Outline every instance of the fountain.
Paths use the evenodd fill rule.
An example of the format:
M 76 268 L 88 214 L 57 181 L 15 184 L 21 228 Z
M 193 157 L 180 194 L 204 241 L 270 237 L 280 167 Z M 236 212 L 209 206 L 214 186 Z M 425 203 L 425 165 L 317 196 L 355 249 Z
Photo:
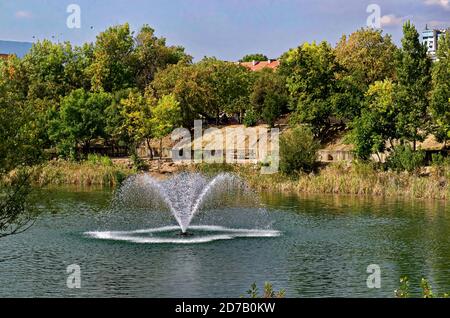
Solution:
M 141 174 L 133 176 L 126 180 L 117 193 L 113 201 L 113 205 L 124 208 L 132 208 L 139 207 L 153 213 L 164 209 L 169 210 L 179 226 L 166 226 L 142 230 L 87 232 L 88 236 L 100 239 L 109 239 L 127 241 L 138 243 L 198 243 L 216 240 L 231 239 L 237 237 L 269 237 L 278 236 L 280 232 L 269 229 L 267 224 L 262 228 L 253 229 L 243 228 L 232 228 L 216 225 L 199 225 L 191 226 L 191 222 L 200 211 L 210 211 L 225 207 L 237 209 L 239 214 L 244 214 L 243 206 L 250 206 L 253 214 L 247 217 L 253 221 L 258 220 L 257 215 L 265 214 L 258 206 L 255 194 L 251 191 L 241 179 L 230 173 L 222 173 L 210 178 L 198 173 L 180 173 L 163 180 L 156 179 L 147 174 Z M 162 234 L 175 231 L 178 227 L 177 238 L 162 236 Z M 196 232 L 195 238 L 190 229 Z

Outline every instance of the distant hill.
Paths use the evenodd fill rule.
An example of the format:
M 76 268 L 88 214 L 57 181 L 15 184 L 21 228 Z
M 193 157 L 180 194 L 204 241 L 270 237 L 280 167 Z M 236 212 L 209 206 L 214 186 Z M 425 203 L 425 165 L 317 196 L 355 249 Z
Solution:
M 28 42 L 8 41 L 6 41 L 0 40 L 0 54 L 15 54 L 19 57 L 23 57 L 30 49 L 32 47 L 32 43 Z

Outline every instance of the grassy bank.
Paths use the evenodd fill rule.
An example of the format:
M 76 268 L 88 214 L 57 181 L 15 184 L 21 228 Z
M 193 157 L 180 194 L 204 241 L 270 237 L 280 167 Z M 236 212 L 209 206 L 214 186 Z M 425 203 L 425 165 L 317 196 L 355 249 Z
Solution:
M 260 174 L 259 167 L 250 165 L 203 164 L 180 167 L 184 171 L 200 172 L 208 175 L 212 175 L 222 172 L 231 172 L 237 174 L 248 182 L 251 187 L 263 191 L 277 191 L 294 193 L 325 194 L 339 194 L 394 197 L 437 199 L 450 199 L 450 169 L 436 168 L 429 168 L 426 173 L 416 174 L 405 172 L 401 173 L 390 171 L 381 171 L 373 169 L 370 165 L 356 164 L 347 165 L 343 164 L 330 165 L 321 169 L 316 173 L 287 176 L 282 174 L 264 175 Z M 39 185 L 52 184 L 56 185 L 63 184 L 68 184 L 86 186 L 94 185 L 103 186 L 117 186 L 129 175 L 136 173 L 135 169 L 130 168 L 127 164 L 115 164 L 109 161 L 94 160 L 81 162 L 61 161 L 51 161 L 33 168 L 32 183 Z
M 258 167 L 246 166 L 212 165 L 197 165 L 189 169 L 211 174 L 220 171 L 231 171 L 239 175 L 246 180 L 253 188 L 264 191 L 279 191 L 296 193 L 327 194 L 341 194 L 394 197 L 440 199 L 450 199 L 449 174 L 437 168 L 431 168 L 429 172 L 425 174 L 399 173 L 391 171 L 382 171 L 374 170 L 370 165 L 355 164 L 351 165 L 337 164 L 325 167 L 315 174 L 306 174 L 288 177 L 281 174 L 267 175 L 260 175 Z
M 128 176 L 136 172 L 135 171 L 124 165 L 113 164 L 112 162 L 90 161 L 77 162 L 65 161 L 50 161 L 42 165 L 38 166 L 32 168 L 32 182 L 37 185 L 42 185 L 51 184 L 55 185 L 66 184 L 85 186 L 97 185 L 100 186 L 117 186 Z

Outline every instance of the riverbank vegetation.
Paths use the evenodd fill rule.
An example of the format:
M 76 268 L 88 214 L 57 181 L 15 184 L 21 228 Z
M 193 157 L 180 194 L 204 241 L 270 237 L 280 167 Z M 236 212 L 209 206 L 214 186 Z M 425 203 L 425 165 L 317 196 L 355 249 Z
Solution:
M 107 157 L 103 157 L 91 155 L 88 160 L 82 161 L 72 161 L 58 160 L 50 161 L 34 167 L 30 178 L 33 184 L 40 186 L 49 184 L 56 185 L 64 184 L 84 186 L 93 186 L 91 185 L 113 187 L 118 186 L 128 176 L 137 172 L 137 170 L 131 166 L 124 164 L 115 164 Z
M 382 171 L 370 163 L 340 163 L 332 164 L 318 168 L 315 172 L 287 175 L 283 174 L 261 175 L 259 166 L 247 165 L 243 166 L 220 164 L 198 164 L 187 169 L 191 171 L 197 171 L 209 175 L 215 174 L 224 171 L 235 173 L 247 181 L 251 187 L 261 191 L 277 191 L 298 194 L 302 193 L 311 194 L 334 194 L 389 197 L 396 197 L 426 199 L 450 199 L 450 166 L 434 166 L 417 173 L 397 172 L 390 170 Z

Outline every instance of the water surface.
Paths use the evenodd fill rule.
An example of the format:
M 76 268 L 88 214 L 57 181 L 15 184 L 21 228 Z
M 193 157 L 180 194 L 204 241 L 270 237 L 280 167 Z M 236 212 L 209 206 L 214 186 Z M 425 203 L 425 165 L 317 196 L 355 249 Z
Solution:
M 276 237 L 238 237 L 195 244 L 149 244 L 118 240 L 105 240 L 89 237 L 85 232 L 111 230 L 132 231 L 176 224 L 170 214 L 131 208 L 121 211 L 110 211 L 111 190 L 88 190 L 68 188 L 40 191 L 38 198 L 43 214 L 32 228 L 25 233 L 0 239 L 0 297 L 240 297 L 254 281 L 260 286 L 266 281 L 273 282 L 275 289 L 285 288 L 289 297 L 392 297 L 401 275 L 409 275 L 412 285 L 418 285 L 421 276 L 429 278 L 437 291 L 450 291 L 450 207 L 443 201 L 415 201 L 337 196 L 291 196 L 279 194 L 264 194 L 261 201 L 268 212 L 264 217 L 264 225 L 269 220 L 271 230 L 280 231 L 281 235 Z M 233 228 L 246 227 L 246 220 L 238 217 L 238 208 L 231 211 L 214 211 L 217 222 Z M 378 264 L 382 272 L 381 289 L 368 289 L 366 285 L 366 267 L 371 264 Z M 68 289 L 66 267 L 71 264 L 80 264 L 82 284 L 81 289 Z M 191 222 L 203 224 L 215 222 L 205 211 Z M 177 233 L 168 231 L 164 236 L 175 237 Z

